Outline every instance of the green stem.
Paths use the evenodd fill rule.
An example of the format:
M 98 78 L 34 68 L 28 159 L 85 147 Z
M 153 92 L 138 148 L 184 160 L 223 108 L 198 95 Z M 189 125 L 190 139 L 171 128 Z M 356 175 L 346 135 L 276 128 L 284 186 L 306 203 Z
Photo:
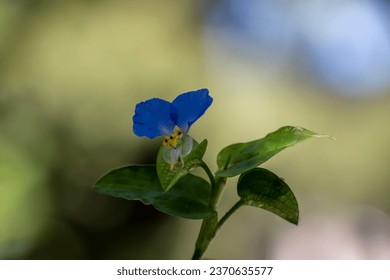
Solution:
M 192 258 L 192 260 L 197 260 L 201 259 L 201 258 L 211 242 L 215 235 L 215 230 L 216 226 L 218 223 L 218 218 L 217 214 L 215 214 L 211 217 L 203 220 L 199 234 L 195 245 L 195 249 Z
M 201 166 L 204 170 L 208 176 L 210 180 L 211 185 L 214 186 L 215 184 L 215 179 L 213 174 L 207 165 L 203 160 L 200 166 Z
M 207 165 L 204 163 L 201 165 L 208 175 L 210 179 L 212 189 L 211 194 L 209 206 L 216 212 L 209 218 L 203 220 L 201 228 L 196 242 L 195 247 L 194 253 L 192 259 L 195 260 L 201 258 L 211 242 L 215 235 L 218 224 L 217 204 L 225 186 L 226 182 L 226 178 L 218 177 L 214 177 L 211 172 Z
M 227 178 L 215 176 L 215 178 L 206 163 L 202 162 L 200 166 L 204 169 L 208 176 L 210 180 L 212 190 L 211 191 L 211 195 L 209 205 L 215 212 L 212 216 L 207 219 L 203 220 L 199 234 L 195 245 L 195 249 L 193 254 L 192 259 L 195 260 L 201 259 L 217 232 L 230 216 L 245 203 L 240 199 L 218 222 L 217 206 L 223 191 L 226 184 Z
M 240 200 L 235 204 L 233 205 L 231 209 L 227 212 L 225 214 L 220 220 L 218 223 L 216 228 L 216 232 L 218 231 L 230 216 L 237 210 L 242 206 L 244 205 L 244 201 Z
M 194 253 L 192 259 L 195 260 L 200 259 L 219 230 L 222 226 L 234 212 L 238 210 L 240 207 L 244 205 L 244 201 L 240 200 L 235 204 L 233 205 L 229 211 L 225 213 L 225 214 L 218 223 L 218 218 L 216 214 L 210 218 L 203 221 L 199 235 Z

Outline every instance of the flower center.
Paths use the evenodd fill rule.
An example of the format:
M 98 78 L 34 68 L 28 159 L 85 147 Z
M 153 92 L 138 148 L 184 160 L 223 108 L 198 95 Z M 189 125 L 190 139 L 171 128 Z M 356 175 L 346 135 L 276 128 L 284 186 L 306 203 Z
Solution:
M 183 139 L 183 134 L 180 130 L 180 129 L 176 127 L 174 132 L 172 135 L 165 137 L 163 144 L 169 148 L 169 149 L 176 148 L 178 144 L 182 143 L 181 142 L 182 137 Z

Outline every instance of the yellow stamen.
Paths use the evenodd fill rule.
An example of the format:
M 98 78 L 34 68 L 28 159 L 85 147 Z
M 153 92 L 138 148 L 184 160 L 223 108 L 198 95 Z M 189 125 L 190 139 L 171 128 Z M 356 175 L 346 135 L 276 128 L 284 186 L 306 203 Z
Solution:
M 174 132 L 172 135 L 165 137 L 163 144 L 169 148 L 169 149 L 176 148 L 179 143 L 181 143 L 181 139 L 183 138 L 183 135 L 179 128 L 176 127 Z

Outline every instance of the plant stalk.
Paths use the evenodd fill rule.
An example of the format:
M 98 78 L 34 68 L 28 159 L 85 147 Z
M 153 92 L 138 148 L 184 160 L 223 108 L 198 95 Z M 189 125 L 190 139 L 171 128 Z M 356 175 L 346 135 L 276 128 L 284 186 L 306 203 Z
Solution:
M 220 220 L 217 225 L 216 232 L 218 231 L 230 216 L 237 210 L 242 206 L 244 205 L 244 201 L 240 199 L 237 203 L 233 205 L 231 209 L 227 212 L 225 214 Z
M 225 185 L 226 185 L 226 178 L 218 177 L 219 176 L 213 177 L 211 171 L 205 163 L 201 166 L 206 172 L 210 179 L 212 189 L 211 192 L 210 202 L 209 205 L 215 212 L 210 218 L 203 220 L 199 234 L 195 245 L 195 249 L 193 254 L 192 259 L 195 260 L 201 259 L 215 235 L 216 231 L 218 227 L 218 221 L 217 206 Z

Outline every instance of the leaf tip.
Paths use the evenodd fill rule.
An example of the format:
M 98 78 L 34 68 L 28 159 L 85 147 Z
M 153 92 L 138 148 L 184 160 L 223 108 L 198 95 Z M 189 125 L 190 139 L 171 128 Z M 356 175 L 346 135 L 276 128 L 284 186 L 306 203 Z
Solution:
M 299 222 L 299 217 L 295 217 L 297 218 L 289 221 L 296 226 L 298 226 Z
M 313 137 L 320 138 L 328 138 L 332 140 L 336 140 L 336 138 L 330 135 L 324 134 L 317 134 L 313 135 Z

